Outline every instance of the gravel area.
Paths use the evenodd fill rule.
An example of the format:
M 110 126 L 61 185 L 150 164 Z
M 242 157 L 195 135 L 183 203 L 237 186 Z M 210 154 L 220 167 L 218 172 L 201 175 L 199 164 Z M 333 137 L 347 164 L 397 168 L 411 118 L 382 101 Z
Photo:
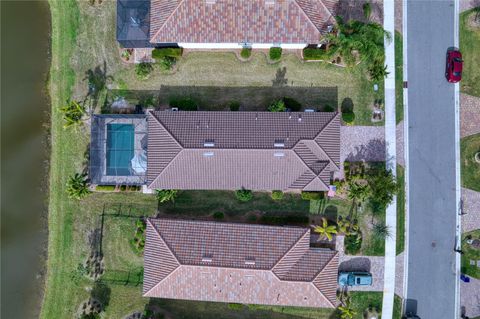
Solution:
M 341 148 L 340 152 L 341 162 L 348 161 L 385 161 L 385 138 L 384 136 L 385 130 L 384 126 L 341 126 Z
M 462 192 L 463 210 L 464 215 L 462 215 L 462 232 L 468 232 L 473 230 L 480 229 L 480 193 L 466 188 L 462 188 Z
M 461 137 L 463 137 L 475 134 L 480 133 L 480 98 L 462 93 L 460 96 L 460 118 L 461 126 L 460 133 Z
M 471 318 L 475 317 L 480 316 L 480 279 L 470 278 L 470 282 L 466 283 L 460 280 L 461 285 L 460 286 L 460 296 L 462 314 L 463 314 Z
M 403 8 L 403 0 L 395 0 L 394 8 L 395 10 L 395 30 L 401 33 L 402 33 L 402 28 Z

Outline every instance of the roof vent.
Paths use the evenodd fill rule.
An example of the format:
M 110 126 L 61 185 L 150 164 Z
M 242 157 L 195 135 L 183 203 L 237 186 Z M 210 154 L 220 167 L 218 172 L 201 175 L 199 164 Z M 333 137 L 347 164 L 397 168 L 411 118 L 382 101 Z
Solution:
M 204 147 L 214 147 L 215 145 L 214 140 L 210 139 L 211 140 L 205 140 L 204 145 Z
M 302 120 L 302 118 L 300 114 L 298 117 L 298 122 L 301 122 Z
M 212 262 L 212 255 L 204 255 L 202 258 L 202 262 L 208 262 L 208 263 Z
M 281 152 L 275 152 L 274 155 L 274 157 L 284 157 L 285 155 L 285 153 Z
M 205 3 L 211 5 L 216 3 L 216 0 L 205 0 Z
M 280 140 L 275 140 L 274 145 L 274 147 L 278 148 L 282 148 L 285 147 L 284 140 L 282 140 L 278 139 Z
M 204 152 L 203 155 L 205 157 L 210 157 L 214 156 L 214 152 Z
M 265 0 L 265 4 L 268 5 L 274 5 L 275 4 L 275 0 Z
M 247 257 L 245 260 L 245 265 L 255 265 L 255 259 L 251 257 Z

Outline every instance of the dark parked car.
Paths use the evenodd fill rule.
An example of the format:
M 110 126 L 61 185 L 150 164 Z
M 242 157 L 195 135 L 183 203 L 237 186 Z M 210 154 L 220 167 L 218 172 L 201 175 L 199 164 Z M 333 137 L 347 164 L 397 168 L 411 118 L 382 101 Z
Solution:
M 459 82 L 461 79 L 463 64 L 462 55 L 460 51 L 456 49 L 452 50 L 447 51 L 446 69 L 446 73 L 445 74 L 448 82 L 453 83 Z

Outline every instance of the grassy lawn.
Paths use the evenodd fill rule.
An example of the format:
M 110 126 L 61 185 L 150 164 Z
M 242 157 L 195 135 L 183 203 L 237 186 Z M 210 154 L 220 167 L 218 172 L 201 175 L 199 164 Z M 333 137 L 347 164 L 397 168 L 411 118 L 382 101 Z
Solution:
M 460 48 L 463 56 L 464 66 L 461 84 L 461 91 L 468 94 L 480 97 L 480 26 L 473 26 L 473 19 L 476 13 L 472 10 L 464 12 L 460 15 Z
M 399 191 L 397 195 L 397 218 L 396 241 L 396 254 L 398 255 L 404 251 L 405 241 L 405 181 L 404 168 L 397 164 L 397 183 L 399 187 Z
M 353 319 L 361 319 L 365 318 L 364 315 L 364 311 L 369 308 L 375 309 L 379 313 L 381 313 L 383 296 L 383 292 L 350 292 L 351 300 L 351 305 L 354 310 L 356 314 Z
M 480 163 L 476 162 L 474 157 L 477 152 L 480 152 L 480 134 L 476 134 L 461 139 L 460 147 L 461 149 L 461 168 L 462 186 L 473 190 L 480 191 Z
M 404 109 L 403 100 L 403 38 L 401 34 L 396 31 L 395 34 L 395 80 L 396 102 L 396 120 L 397 124 L 403 120 Z
M 467 239 L 470 238 L 474 240 L 480 240 L 480 230 L 476 230 L 471 232 L 463 234 L 462 237 L 462 249 L 464 253 L 461 259 L 461 271 L 465 274 L 471 276 L 475 278 L 480 279 L 480 267 L 477 267 L 476 262 L 480 260 L 480 248 L 475 248 L 471 245 L 467 243 Z M 475 261 L 475 265 L 470 265 L 471 260 Z
M 399 296 L 395 294 L 394 297 L 393 317 L 393 319 L 401 319 L 402 317 L 402 300 Z

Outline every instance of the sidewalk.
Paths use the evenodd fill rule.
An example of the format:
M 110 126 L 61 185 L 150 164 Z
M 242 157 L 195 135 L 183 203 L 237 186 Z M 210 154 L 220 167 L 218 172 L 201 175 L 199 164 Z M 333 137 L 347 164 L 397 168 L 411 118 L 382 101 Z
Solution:
M 391 34 L 392 38 L 390 42 L 385 41 L 385 55 L 388 74 L 385 80 L 385 130 L 386 152 L 386 163 L 387 169 L 391 170 L 394 176 L 396 176 L 396 129 L 395 106 L 395 62 L 394 39 L 395 5 L 394 0 L 385 0 L 384 5 L 384 17 L 383 26 L 385 30 Z M 395 288 L 396 270 L 396 196 L 386 210 L 386 224 L 390 230 L 390 236 L 386 239 L 385 248 L 384 286 L 383 293 L 382 318 L 392 318 L 393 310 Z

